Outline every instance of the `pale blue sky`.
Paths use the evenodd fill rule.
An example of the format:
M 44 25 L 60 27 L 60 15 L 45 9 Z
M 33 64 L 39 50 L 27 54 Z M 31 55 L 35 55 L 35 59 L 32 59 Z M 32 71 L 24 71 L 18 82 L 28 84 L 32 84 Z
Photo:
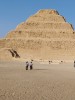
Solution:
M 61 15 L 65 17 L 67 22 L 71 23 L 73 26 L 75 30 L 75 0 L 0 0 L 0 38 L 4 37 L 8 32 L 16 28 L 17 25 L 24 21 L 30 16 L 36 13 L 38 10 L 43 9 L 53 9 L 57 10 L 60 14 Z

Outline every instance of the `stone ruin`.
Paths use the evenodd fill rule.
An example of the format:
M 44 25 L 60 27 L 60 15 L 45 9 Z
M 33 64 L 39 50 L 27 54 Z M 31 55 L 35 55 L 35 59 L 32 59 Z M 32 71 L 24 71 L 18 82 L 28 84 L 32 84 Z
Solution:
M 31 59 L 35 59 L 52 60 L 67 60 L 67 59 L 71 60 L 75 59 L 75 32 L 72 25 L 67 22 L 63 16 L 59 15 L 59 13 L 55 10 L 47 9 L 49 10 L 41 10 L 39 11 L 35 14 L 31 16 L 24 22 L 23 22 L 16 27 L 16 29 L 8 33 L 5 38 L 1 39 L 0 40 L 0 58 L 1 60 L 3 56 L 5 57 L 4 53 L 2 54 L 3 49 L 4 51 L 8 50 L 8 52 L 12 52 L 10 51 L 15 50 L 19 57 L 26 59 L 27 58 Z M 11 56 L 12 59 L 13 56 Z M 11 48 L 10 50 L 8 49 Z M 12 53 L 10 54 L 12 55 Z

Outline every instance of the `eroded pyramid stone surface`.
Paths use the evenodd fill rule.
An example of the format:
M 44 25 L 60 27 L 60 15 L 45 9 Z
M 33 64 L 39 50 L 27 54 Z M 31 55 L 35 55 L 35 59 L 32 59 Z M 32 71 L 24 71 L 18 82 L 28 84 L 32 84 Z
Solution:
M 15 50 L 19 53 L 20 57 L 24 58 L 37 59 L 45 59 L 49 60 L 54 59 L 74 59 L 75 57 L 75 32 L 72 25 L 67 22 L 66 21 L 64 17 L 60 15 L 59 14 L 56 10 L 40 10 L 35 14 L 31 16 L 24 22 L 18 25 L 14 31 L 9 32 L 5 38 L 0 40 L 0 48 L 11 48 Z

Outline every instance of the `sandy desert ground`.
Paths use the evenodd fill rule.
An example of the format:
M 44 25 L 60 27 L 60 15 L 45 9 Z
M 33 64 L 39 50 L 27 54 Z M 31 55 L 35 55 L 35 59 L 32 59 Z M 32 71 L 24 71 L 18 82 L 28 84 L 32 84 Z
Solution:
M 73 62 L 69 62 L 60 64 L 45 64 L 41 63 L 41 64 L 37 62 L 33 62 L 34 64 L 34 69 L 32 70 L 25 70 L 25 62 L 21 62 L 15 61 L 17 62 L 0 62 L 0 100 L 75 100 L 75 69 L 73 65 Z

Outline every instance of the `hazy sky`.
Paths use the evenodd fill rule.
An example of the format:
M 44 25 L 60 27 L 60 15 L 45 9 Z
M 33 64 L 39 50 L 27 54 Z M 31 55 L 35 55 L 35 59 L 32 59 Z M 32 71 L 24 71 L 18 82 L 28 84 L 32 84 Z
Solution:
M 0 38 L 4 37 L 8 32 L 16 28 L 17 25 L 24 21 L 30 16 L 36 13 L 38 10 L 43 9 L 54 9 L 58 11 L 60 15 L 64 16 L 66 19 L 66 21 L 72 24 L 75 30 L 75 10 L 74 12 L 75 8 L 75 0 L 0 0 Z

